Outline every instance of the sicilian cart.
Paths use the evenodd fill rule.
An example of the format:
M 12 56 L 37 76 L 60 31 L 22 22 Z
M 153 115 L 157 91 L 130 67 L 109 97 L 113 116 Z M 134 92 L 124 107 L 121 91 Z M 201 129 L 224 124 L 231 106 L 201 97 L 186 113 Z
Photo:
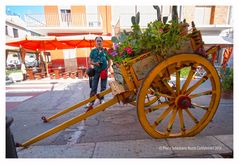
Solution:
M 115 80 L 109 82 L 110 88 L 98 94 L 80 102 L 49 117 L 43 116 L 42 119 L 45 123 L 49 122 L 67 113 L 83 106 L 90 102 L 108 94 L 112 94 L 111 98 L 104 103 L 96 106 L 91 106 L 82 113 L 71 119 L 19 145 L 18 146 L 26 147 L 73 125 L 92 116 L 97 113 L 105 110 L 109 107 L 120 102 L 124 104 L 129 103 L 136 106 L 139 121 L 144 129 L 151 137 L 159 139 L 162 138 L 183 137 L 194 136 L 204 129 L 212 119 L 216 111 L 220 101 L 220 96 L 221 92 L 220 81 L 218 74 L 212 62 L 207 58 L 213 49 L 206 51 L 203 48 L 203 43 L 200 31 L 196 29 L 193 22 L 191 30 L 183 28 L 180 35 L 186 35 L 189 39 L 180 48 L 174 51 L 170 50 L 167 51 L 168 55 L 163 57 L 151 51 L 142 54 L 134 57 L 129 60 L 125 60 L 118 64 L 113 66 Z M 205 71 L 204 75 L 200 77 L 195 77 L 195 72 L 199 67 Z M 184 77 L 181 75 L 186 71 L 187 72 Z

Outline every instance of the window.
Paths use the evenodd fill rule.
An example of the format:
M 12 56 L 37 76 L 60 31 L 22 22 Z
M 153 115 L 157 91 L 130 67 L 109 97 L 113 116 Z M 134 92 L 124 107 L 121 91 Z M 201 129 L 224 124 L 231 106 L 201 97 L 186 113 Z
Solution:
M 71 10 L 69 9 L 62 9 L 60 10 L 61 14 L 61 18 L 62 22 L 67 22 L 67 23 L 71 22 Z
M 206 6 L 207 7 L 201 6 L 197 6 L 195 9 L 195 16 L 194 20 L 195 24 L 202 25 L 206 25 L 210 24 L 211 11 L 211 7 L 209 5 L 208 7 Z
M 8 26 L 5 26 L 5 35 L 8 35 Z
M 90 27 L 99 27 L 101 24 L 100 20 L 100 16 L 98 14 L 98 10 L 97 6 L 86 6 L 86 13 L 88 25 Z
M 19 36 L 18 33 L 18 29 L 13 28 L 13 32 L 14 38 L 17 38 Z

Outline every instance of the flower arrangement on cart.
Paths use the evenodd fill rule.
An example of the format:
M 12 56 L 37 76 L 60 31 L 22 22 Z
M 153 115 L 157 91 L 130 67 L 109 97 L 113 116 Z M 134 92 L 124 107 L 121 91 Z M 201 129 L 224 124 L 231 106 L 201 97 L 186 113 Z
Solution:
M 130 33 L 125 30 L 117 36 L 111 37 L 114 44 L 108 51 L 109 56 L 115 64 L 119 64 L 123 62 L 126 62 L 144 53 L 149 52 L 156 54 L 163 58 L 167 57 L 169 50 L 172 51 L 180 49 L 183 44 L 191 38 L 187 34 L 187 29 L 189 25 L 188 25 L 185 20 L 179 24 L 177 20 L 172 20 L 167 23 L 159 20 L 154 21 L 149 23 L 146 29 L 141 29 L 139 24 L 140 18 L 140 14 L 139 12 L 135 15 L 131 19 L 132 24 Z

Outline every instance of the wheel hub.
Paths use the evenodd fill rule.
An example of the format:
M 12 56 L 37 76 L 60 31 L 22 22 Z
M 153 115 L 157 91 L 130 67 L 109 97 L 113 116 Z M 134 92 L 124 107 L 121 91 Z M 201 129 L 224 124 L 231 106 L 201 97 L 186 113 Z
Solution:
M 177 106 L 182 109 L 186 109 L 190 107 L 191 105 L 191 99 L 187 96 L 180 96 L 177 101 Z

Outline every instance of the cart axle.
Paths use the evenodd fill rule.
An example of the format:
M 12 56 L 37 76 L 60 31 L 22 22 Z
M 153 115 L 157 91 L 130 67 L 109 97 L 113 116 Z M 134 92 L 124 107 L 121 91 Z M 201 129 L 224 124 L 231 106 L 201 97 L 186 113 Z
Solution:
M 177 100 L 177 106 L 181 109 L 186 109 L 192 106 L 191 101 L 191 99 L 187 96 L 180 96 Z

